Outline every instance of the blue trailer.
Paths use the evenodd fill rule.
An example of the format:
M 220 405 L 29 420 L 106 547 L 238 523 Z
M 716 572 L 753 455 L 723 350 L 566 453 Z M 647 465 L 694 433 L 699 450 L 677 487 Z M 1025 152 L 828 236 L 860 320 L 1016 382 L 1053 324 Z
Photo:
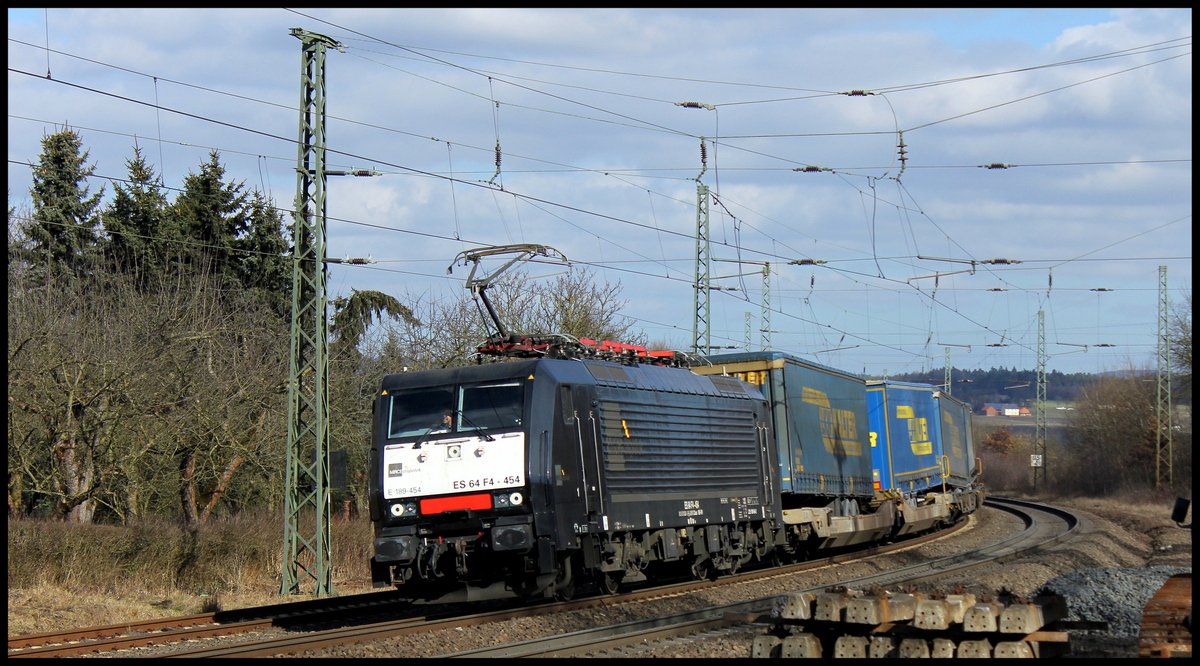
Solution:
M 971 428 L 970 409 L 969 405 L 941 391 L 936 391 L 934 396 L 938 406 L 939 416 L 937 423 L 942 452 L 948 459 L 948 482 L 956 487 L 970 487 L 974 480 L 973 468 L 975 460 Z
M 875 488 L 882 491 L 897 491 L 904 494 L 921 493 L 942 487 L 945 474 L 942 447 L 938 438 L 940 418 L 933 387 L 929 385 L 886 380 L 871 380 L 866 382 L 866 396 Z

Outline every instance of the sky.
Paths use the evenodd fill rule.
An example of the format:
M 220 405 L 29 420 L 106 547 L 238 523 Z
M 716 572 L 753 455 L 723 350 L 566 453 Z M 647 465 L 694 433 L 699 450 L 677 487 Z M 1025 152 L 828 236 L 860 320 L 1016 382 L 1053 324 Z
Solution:
M 343 45 L 326 53 L 328 169 L 367 169 L 378 176 L 328 178 L 328 256 L 372 258 L 368 266 L 329 265 L 330 297 L 372 288 L 405 300 L 459 297 L 469 268 L 447 270 L 460 251 L 528 242 L 551 247 L 619 292 L 635 331 L 665 347 L 691 350 L 694 340 L 699 185 L 707 187 L 710 283 L 707 328 L 715 351 L 778 350 L 870 377 L 923 372 L 940 381 L 946 367 L 1036 369 L 1041 311 L 1048 371 L 1093 372 L 1155 366 L 1163 265 L 1172 307 L 1190 293 L 1192 276 L 1191 9 L 743 10 L 607 9 L 8 9 L 8 188 L 10 205 L 26 205 L 42 138 L 67 125 L 79 133 L 107 203 L 137 145 L 172 189 L 217 149 L 229 179 L 270 195 L 289 220 L 295 196 L 302 46 L 292 27 L 327 36 Z M 530 264 L 533 280 L 549 279 L 565 267 Z

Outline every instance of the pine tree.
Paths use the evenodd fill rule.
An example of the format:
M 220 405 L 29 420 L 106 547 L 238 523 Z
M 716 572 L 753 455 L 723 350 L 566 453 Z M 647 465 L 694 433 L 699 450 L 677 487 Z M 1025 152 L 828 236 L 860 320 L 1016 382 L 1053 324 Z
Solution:
M 283 231 L 283 220 L 281 214 L 261 191 L 255 190 L 251 196 L 246 214 L 248 231 L 241 237 L 234 240 L 232 249 L 237 250 L 232 258 L 235 275 L 243 287 L 249 290 L 257 290 L 275 311 L 285 317 L 290 316 L 292 282 L 291 249 Z
M 333 346 L 344 353 L 357 354 L 357 348 L 373 321 L 380 321 L 385 313 L 388 317 L 398 321 L 402 320 L 410 325 L 420 325 L 409 307 L 405 306 L 392 296 L 374 290 L 360 291 L 352 289 L 351 297 L 333 298 L 330 302 L 334 309 L 330 332 L 335 341 Z
M 202 163 L 199 174 L 189 174 L 184 181 L 184 190 L 176 199 L 172 207 L 175 221 L 183 238 L 195 244 L 189 253 L 189 264 L 209 270 L 213 275 L 236 279 L 237 270 L 233 263 L 233 252 L 236 239 L 246 231 L 248 223 L 246 209 L 247 195 L 242 192 L 243 185 L 223 182 L 225 170 L 220 163 L 219 151 L 211 151 L 208 162 Z
M 103 246 L 104 255 L 113 263 L 117 270 L 135 275 L 140 286 L 144 287 L 154 279 L 168 272 L 168 260 L 180 250 L 178 230 L 167 216 L 167 199 L 152 167 L 146 163 L 140 148 L 135 147 L 135 157 L 126 161 L 130 183 L 127 187 L 116 183 L 114 199 L 102 216 L 106 237 Z
M 90 198 L 86 179 L 94 173 L 94 165 L 87 166 L 88 152 L 81 153 L 82 138 L 68 127 L 59 132 L 44 137 L 39 162 L 33 169 L 33 186 L 30 191 L 34 207 L 32 218 L 21 230 L 29 239 L 29 250 L 25 257 L 32 265 L 45 269 L 64 268 L 75 275 L 84 272 L 89 261 L 95 256 L 99 239 L 98 231 L 99 217 L 96 211 L 103 195 L 103 188 Z

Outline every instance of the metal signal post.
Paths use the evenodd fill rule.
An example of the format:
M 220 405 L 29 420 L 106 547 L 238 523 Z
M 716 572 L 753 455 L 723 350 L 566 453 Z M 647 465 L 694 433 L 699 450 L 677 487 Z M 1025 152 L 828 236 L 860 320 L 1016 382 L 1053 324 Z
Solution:
M 326 141 L 325 53 L 329 46 L 341 50 L 343 45 L 328 37 L 293 27 L 289 33 L 302 41 L 301 99 L 296 193 L 293 233 L 293 263 L 291 343 L 288 390 L 288 431 L 285 478 L 283 571 L 280 594 L 299 594 L 303 579 L 315 581 L 314 595 L 334 594 L 331 574 L 330 493 L 328 451 L 329 425 L 325 250 L 326 176 L 325 163 Z

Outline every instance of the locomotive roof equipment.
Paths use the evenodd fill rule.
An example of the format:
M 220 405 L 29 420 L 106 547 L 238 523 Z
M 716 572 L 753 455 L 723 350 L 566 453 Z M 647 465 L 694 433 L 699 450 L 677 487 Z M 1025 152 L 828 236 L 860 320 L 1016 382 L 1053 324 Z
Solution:
M 513 244 L 509 245 L 483 247 L 459 252 L 446 272 L 451 275 L 453 267 L 461 261 L 464 265 L 471 261 L 472 266 L 466 282 L 466 287 L 477 301 L 481 300 L 496 327 L 499 341 L 506 341 L 510 336 L 486 295 L 486 289 L 494 284 L 498 277 L 519 261 L 539 261 L 534 258 L 540 256 L 548 258 L 542 262 L 569 266 L 569 261 L 561 252 L 546 246 L 535 244 Z M 477 278 L 476 274 L 482 258 L 502 254 L 516 254 L 509 261 L 485 276 Z

